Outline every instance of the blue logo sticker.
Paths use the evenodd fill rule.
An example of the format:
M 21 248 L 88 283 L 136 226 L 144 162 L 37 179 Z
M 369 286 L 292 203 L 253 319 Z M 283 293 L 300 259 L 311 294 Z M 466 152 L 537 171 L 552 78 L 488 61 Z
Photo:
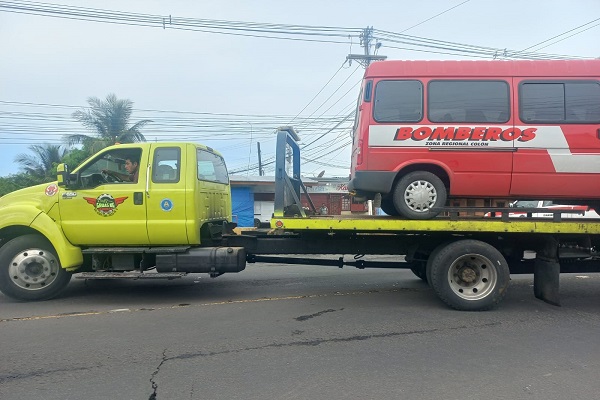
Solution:
M 167 198 L 166 198 L 162 200 L 161 201 L 160 206 L 162 210 L 167 212 L 172 210 L 173 206 L 173 201 Z

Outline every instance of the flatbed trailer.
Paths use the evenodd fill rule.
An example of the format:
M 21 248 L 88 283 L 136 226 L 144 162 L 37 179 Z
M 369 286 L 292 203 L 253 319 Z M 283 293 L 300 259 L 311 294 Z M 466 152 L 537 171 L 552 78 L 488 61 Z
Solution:
M 551 218 L 510 218 L 511 209 L 444 208 L 434 220 L 409 220 L 383 216 L 308 216 L 300 199 L 304 191 L 312 212 L 316 210 L 301 179 L 299 139 L 292 128 L 280 128 L 277 137 L 274 211 L 270 230 L 234 235 L 231 220 L 230 187 L 224 160 L 213 149 L 194 143 L 149 143 L 112 146 L 102 150 L 72 173 L 62 164 L 58 166 L 57 181 L 16 191 L 0 198 L 0 291 L 11 298 L 28 301 L 43 300 L 56 296 L 65 288 L 73 274 L 82 279 L 176 279 L 192 273 L 207 273 L 212 277 L 243 271 L 248 263 L 259 262 L 326 265 L 338 267 L 349 265 L 359 268 L 408 268 L 430 284 L 437 296 L 448 305 L 458 310 L 485 310 L 499 305 L 506 293 L 512 273 L 534 273 L 534 295 L 543 300 L 559 306 L 559 278 L 561 272 L 599 272 L 600 220 L 562 219 L 561 211 L 553 210 Z M 132 156 L 132 149 L 145 160 L 140 182 L 117 182 L 98 172 L 106 162 L 118 169 L 119 161 Z M 366 256 L 393 255 L 385 261 L 376 261 Z M 469 214 L 477 213 L 491 217 L 463 217 L 465 211 Z M 161 168 L 166 161 L 168 170 L 178 167 L 178 175 Z M 341 255 L 353 255 L 349 261 Z
M 446 210 L 449 216 L 428 220 L 409 220 L 385 216 L 308 216 L 300 201 L 302 190 L 308 195 L 301 180 L 299 139 L 291 127 L 279 128 L 277 141 L 275 210 L 270 231 L 245 233 L 240 235 L 225 235 L 223 245 L 245 248 L 248 262 L 275 262 L 293 264 L 316 264 L 338 266 L 350 265 L 360 268 L 409 268 L 419 277 L 429 283 L 438 297 L 448 305 L 458 310 L 487 310 L 499 304 L 506 293 L 512 273 L 534 273 L 534 296 L 551 304 L 560 305 L 559 290 L 559 276 L 561 272 L 600 272 L 600 264 L 596 259 L 596 250 L 600 244 L 600 223 L 596 220 L 578 220 L 561 219 L 558 210 L 551 219 L 529 218 L 508 218 L 508 209 L 487 209 L 476 210 L 500 214 L 502 218 L 486 217 L 457 217 L 456 208 Z M 397 262 L 362 261 L 362 255 L 399 255 Z M 354 254 L 353 261 L 344 261 L 342 257 L 327 259 L 306 257 L 325 254 L 333 255 Z

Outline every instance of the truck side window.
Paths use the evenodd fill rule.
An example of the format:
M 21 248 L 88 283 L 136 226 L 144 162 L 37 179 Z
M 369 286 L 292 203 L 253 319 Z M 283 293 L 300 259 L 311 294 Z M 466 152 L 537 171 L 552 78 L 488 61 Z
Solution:
M 154 150 L 154 159 L 152 169 L 152 181 L 155 183 L 177 183 L 180 179 L 180 148 L 176 147 L 161 147 Z
M 199 149 L 197 151 L 197 167 L 198 179 L 202 181 L 207 181 L 224 184 L 229 184 L 228 174 L 224 160 L 218 155 L 208 151 Z
M 127 149 L 115 149 L 101 153 L 80 169 L 79 172 L 81 188 L 86 189 L 92 188 L 106 184 L 128 184 L 137 183 L 137 178 L 139 171 L 139 165 L 141 153 L 141 149 L 133 148 Z M 137 169 L 133 172 L 128 171 L 126 167 L 128 160 L 137 164 Z M 131 178 L 135 175 L 136 179 Z

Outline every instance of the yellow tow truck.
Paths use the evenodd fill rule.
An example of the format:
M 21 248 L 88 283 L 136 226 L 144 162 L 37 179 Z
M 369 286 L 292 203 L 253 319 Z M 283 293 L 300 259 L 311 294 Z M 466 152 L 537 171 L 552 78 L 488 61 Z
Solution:
M 600 237 L 600 221 L 561 219 L 558 211 L 550 219 L 530 218 L 507 218 L 511 209 L 494 209 L 485 211 L 499 214 L 500 218 L 460 218 L 457 213 L 464 210 L 448 208 L 443 211 L 449 216 L 428 220 L 407 220 L 383 216 L 307 216 L 300 201 L 301 193 L 306 190 L 301 180 L 298 137 L 292 127 L 281 127 L 277 135 L 275 210 L 269 231 L 233 233 L 229 179 L 224 159 L 216 150 L 194 143 L 146 143 L 111 146 L 96 154 L 71 173 L 66 165 L 59 165 L 57 181 L 17 191 L 0 198 L 0 292 L 17 300 L 44 300 L 59 295 L 74 274 L 80 279 L 174 279 L 190 273 L 207 273 L 212 277 L 244 270 L 247 262 L 329 265 L 339 267 L 349 265 L 361 268 L 408 268 L 430 284 L 437 296 L 448 305 L 458 310 L 485 310 L 498 305 L 506 293 L 511 273 L 534 273 L 534 292 L 537 297 L 553 304 L 559 304 L 559 273 L 600 271 L 595 259 Z M 362 260 L 361 255 L 397 255 L 397 261 L 391 262 Z M 342 258 L 323 259 L 323 255 L 355 255 L 351 262 Z M 126 163 L 138 165 L 134 174 L 127 174 Z M 534 259 L 526 260 L 525 253 L 536 255 Z

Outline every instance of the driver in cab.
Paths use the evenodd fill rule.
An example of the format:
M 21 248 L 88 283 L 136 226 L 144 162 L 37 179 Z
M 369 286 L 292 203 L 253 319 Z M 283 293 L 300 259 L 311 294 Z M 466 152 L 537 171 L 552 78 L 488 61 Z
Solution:
M 105 173 L 120 180 L 120 181 L 137 183 L 139 174 L 139 159 L 131 157 L 126 158 L 125 164 L 125 169 L 127 170 L 128 174 L 113 171 L 105 169 L 101 171 Z

